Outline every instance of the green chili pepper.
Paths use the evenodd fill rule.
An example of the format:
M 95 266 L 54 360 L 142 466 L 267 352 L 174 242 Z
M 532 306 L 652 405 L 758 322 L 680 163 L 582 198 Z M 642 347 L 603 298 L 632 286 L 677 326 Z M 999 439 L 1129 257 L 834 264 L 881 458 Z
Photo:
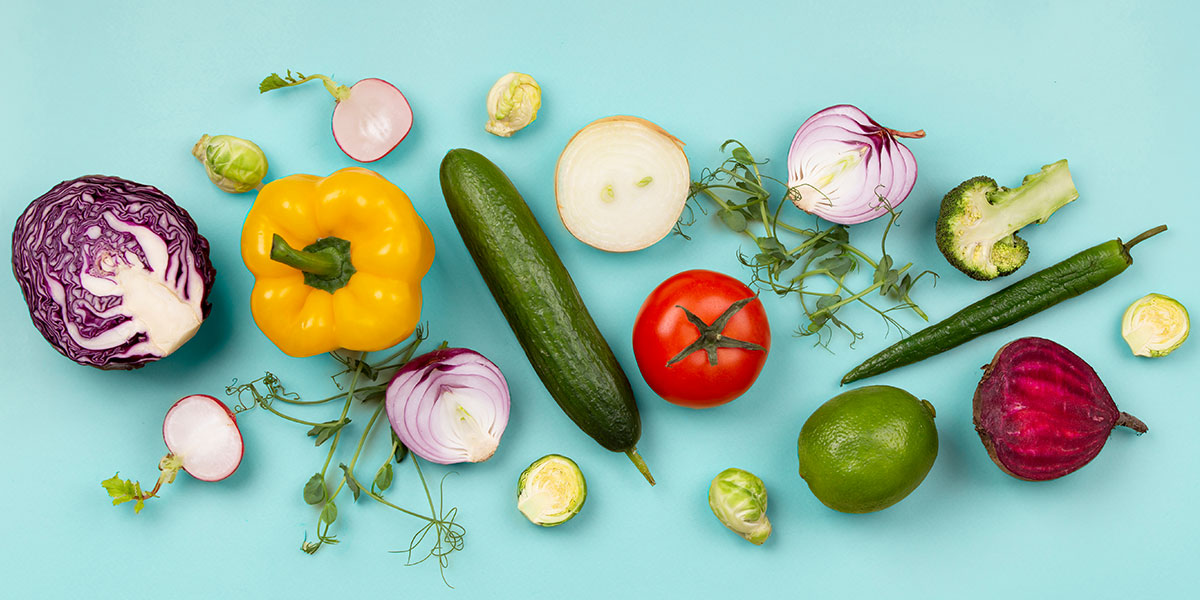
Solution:
M 1123 272 L 1133 262 L 1129 250 L 1135 245 L 1167 229 L 1165 224 L 1137 236 L 1127 243 L 1122 243 L 1120 239 L 1110 240 L 1085 250 L 1067 259 L 1034 274 L 963 309 L 946 319 L 898 342 L 868 359 L 845 375 L 840 383 L 845 384 L 883 373 L 936 355 L 982 335 L 1011 325 L 1063 301 L 1095 288 Z

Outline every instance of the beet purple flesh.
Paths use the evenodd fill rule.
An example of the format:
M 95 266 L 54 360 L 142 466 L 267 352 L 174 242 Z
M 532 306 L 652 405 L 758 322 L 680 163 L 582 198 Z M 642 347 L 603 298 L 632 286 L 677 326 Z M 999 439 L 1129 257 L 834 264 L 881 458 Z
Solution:
M 1064 347 L 1050 340 L 1028 336 L 1003 346 L 987 367 L 974 395 L 974 420 L 977 431 L 994 462 L 1007 473 L 1020 479 L 1038 481 L 1058 478 L 1083 467 L 1099 453 L 1114 427 L 1121 425 L 1142 433 L 1148 429 L 1139 419 L 1119 411 L 1099 377 L 1087 363 Z
M 209 259 L 209 245 L 188 213 L 157 188 L 114 177 L 87 176 L 61 183 L 31 203 L 18 219 L 13 234 L 13 271 L 25 297 L 34 325 L 55 348 L 75 362 L 104 369 L 133 369 L 168 355 L 191 337 L 212 308 L 207 299 L 216 273 Z

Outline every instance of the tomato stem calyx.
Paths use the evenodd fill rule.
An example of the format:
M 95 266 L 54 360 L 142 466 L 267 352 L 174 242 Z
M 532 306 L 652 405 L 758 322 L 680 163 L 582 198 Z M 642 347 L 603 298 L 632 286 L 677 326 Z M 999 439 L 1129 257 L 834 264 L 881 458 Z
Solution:
M 699 331 L 700 336 L 665 364 L 669 367 L 681 361 L 694 352 L 701 350 L 706 352 L 710 366 L 718 365 L 717 348 L 737 348 L 749 350 L 766 351 L 761 345 L 724 336 L 723 332 L 729 320 L 750 302 L 755 300 L 758 296 L 751 296 L 734 302 L 711 324 L 707 324 L 700 318 L 686 308 L 680 305 L 675 306 L 684 312 L 686 317 Z

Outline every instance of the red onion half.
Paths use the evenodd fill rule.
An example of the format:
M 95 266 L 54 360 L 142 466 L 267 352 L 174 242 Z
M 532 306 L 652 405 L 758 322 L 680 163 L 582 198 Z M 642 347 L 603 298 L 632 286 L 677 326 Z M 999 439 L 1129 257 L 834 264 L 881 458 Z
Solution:
M 917 165 L 912 152 L 895 138 L 920 138 L 925 136 L 924 131 L 902 132 L 883 127 L 858 108 L 848 105 L 836 105 L 818 112 L 803 123 L 794 137 L 788 157 L 790 198 L 797 207 L 830 222 L 847 225 L 864 222 L 887 214 L 888 210 L 878 196 L 883 196 L 892 208 L 899 206 L 913 189 L 917 174 Z
M 497 366 L 479 353 L 464 348 L 447 348 L 433 351 L 412 360 L 393 376 L 386 390 L 386 409 L 392 429 L 403 444 L 416 455 L 429 461 L 441 464 L 485 461 L 494 454 L 509 418 L 510 398 L 507 383 Z

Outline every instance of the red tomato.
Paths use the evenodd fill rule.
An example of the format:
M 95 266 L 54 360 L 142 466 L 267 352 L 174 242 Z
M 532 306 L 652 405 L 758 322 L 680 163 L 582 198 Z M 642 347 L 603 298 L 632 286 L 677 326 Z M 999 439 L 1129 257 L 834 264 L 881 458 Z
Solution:
M 726 403 L 740 396 L 749 389 L 763 368 L 770 348 L 770 330 L 764 307 L 751 289 L 733 277 L 706 270 L 690 270 L 678 274 L 661 283 L 647 298 L 639 311 L 633 330 L 633 349 L 640 371 L 651 389 L 670 403 L 696 408 L 706 408 Z M 688 310 L 701 321 L 708 332 L 706 341 L 701 339 L 704 331 L 689 319 Z M 716 365 L 711 364 L 707 347 L 715 347 Z M 733 310 L 722 327 L 717 322 L 725 312 Z M 747 298 L 747 302 L 739 310 L 734 304 Z M 693 350 L 673 362 L 689 346 Z

